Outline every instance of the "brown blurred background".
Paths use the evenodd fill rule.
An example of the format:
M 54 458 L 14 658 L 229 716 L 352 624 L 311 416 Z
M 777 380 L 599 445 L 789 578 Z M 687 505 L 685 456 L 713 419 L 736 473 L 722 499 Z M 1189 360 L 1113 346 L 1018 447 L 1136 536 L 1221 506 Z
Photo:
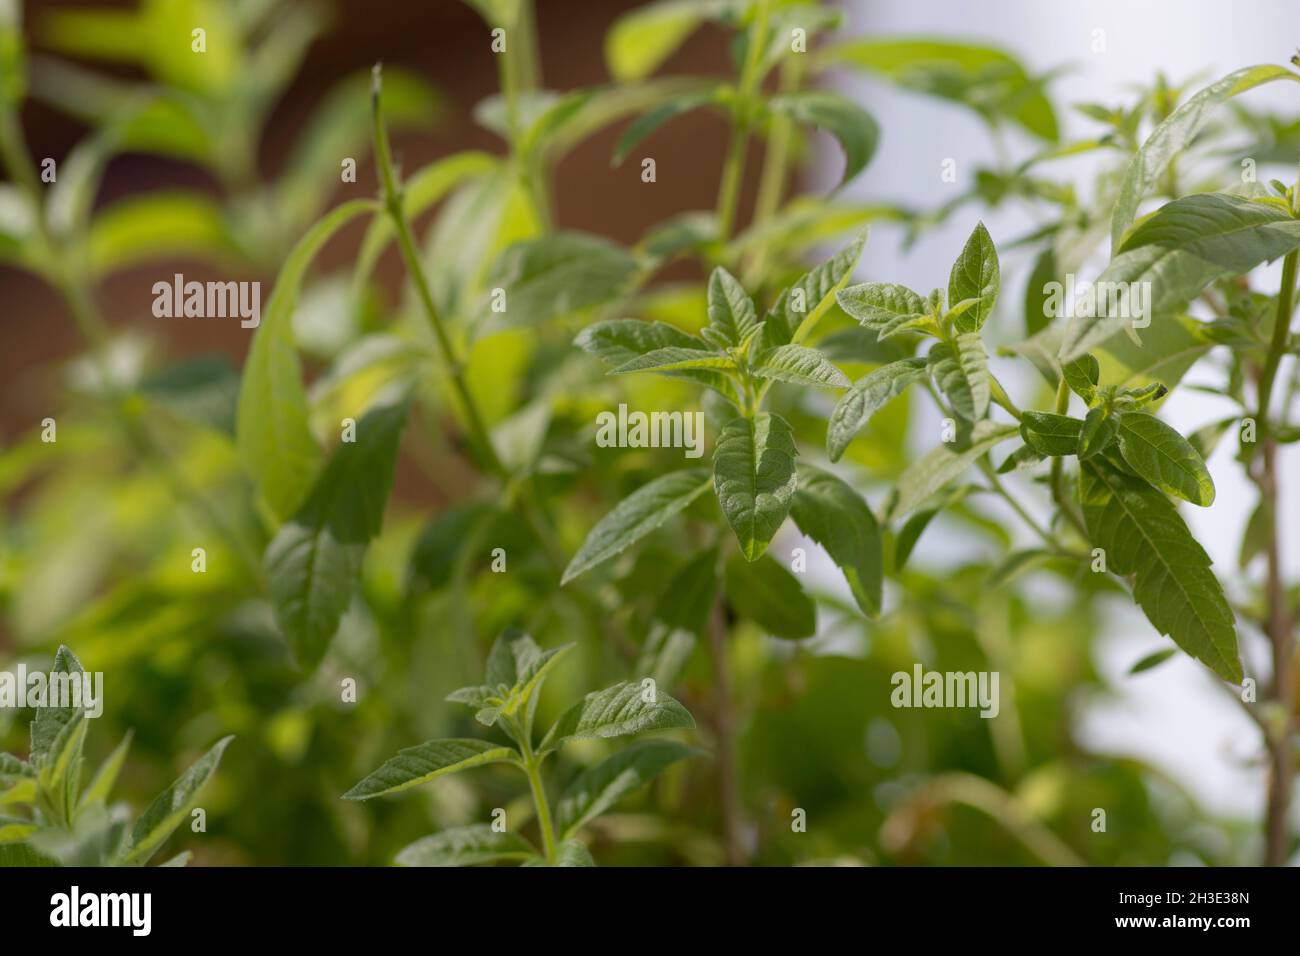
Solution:
M 489 28 L 470 7 L 458 0 L 333 0 L 334 18 L 330 30 L 313 44 L 300 71 L 273 113 L 259 152 L 264 177 L 278 171 L 309 113 L 332 83 L 379 60 L 418 72 L 434 83 L 450 107 L 436 127 L 423 134 L 396 136 L 394 147 L 405 169 L 411 171 L 441 155 L 472 147 L 500 152 L 503 144 L 471 119 L 475 103 L 498 90 L 497 64 L 490 50 Z M 648 226 L 682 210 L 713 208 L 725 142 L 725 127 L 718 117 L 698 111 L 676 120 L 653 138 L 659 181 L 641 185 L 635 163 L 613 168 L 609 160 L 623 122 L 589 139 L 567 156 L 556 169 L 554 192 L 558 226 L 595 232 L 626 243 L 634 242 Z M 0 265 L 0 441 L 8 443 L 46 416 L 57 386 L 57 363 L 79 352 L 81 342 L 59 297 L 37 278 Z M 602 48 L 606 30 L 622 12 L 639 5 L 631 0 L 537 0 L 544 87 L 561 91 L 608 82 Z M 149 330 L 172 356 L 216 351 L 241 363 L 250 337 L 236 323 L 159 323 L 149 315 L 152 282 L 170 273 L 170 263 L 115 274 L 98 289 L 99 305 L 113 324 L 150 319 Z M 125 155 L 112 161 L 96 200 L 98 207 L 130 194 L 162 187 L 218 188 L 208 174 L 184 163 L 146 155 Z M 39 103 L 27 101 L 22 116 L 33 156 L 61 160 L 86 132 L 85 126 Z M 706 26 L 665 64 L 663 74 L 724 72 L 729 61 L 722 31 Z M 34 28 L 43 14 L 61 7 L 130 7 L 133 3 L 31 0 L 23 8 L 31 54 L 44 53 Z M 375 182 L 367 157 L 359 157 L 358 184 L 340 187 L 338 198 L 372 191 Z M 348 261 L 356 242 L 344 238 L 321 256 L 325 268 Z M 391 253 L 380 272 L 391 284 L 400 276 L 399 264 Z M 131 69 L 95 62 L 94 69 L 126 77 L 137 75 Z M 192 262 L 185 270 L 205 279 Z

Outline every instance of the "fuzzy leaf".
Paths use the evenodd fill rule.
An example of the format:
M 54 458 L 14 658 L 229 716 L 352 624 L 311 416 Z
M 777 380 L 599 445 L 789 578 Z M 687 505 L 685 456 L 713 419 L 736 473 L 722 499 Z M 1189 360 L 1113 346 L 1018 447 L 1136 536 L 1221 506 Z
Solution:
M 929 307 L 918 294 L 903 286 L 889 283 L 870 282 L 846 288 L 837 293 L 837 302 L 845 312 L 865 327 L 876 331 L 879 339 L 884 339 L 897 333 L 923 327 L 932 321 Z
M 677 742 L 668 740 L 647 740 L 634 743 L 579 774 L 566 789 L 556 808 L 557 824 L 563 839 L 568 840 L 586 824 L 607 811 L 625 796 L 640 788 L 655 776 L 674 763 L 692 755 L 691 749 Z
M 1000 286 L 1000 271 L 997 253 L 989 233 L 981 221 L 976 226 L 951 270 L 948 289 L 948 300 L 950 307 L 967 300 L 976 300 L 976 304 L 968 308 L 955 318 L 955 327 L 960 332 L 978 332 L 989 317 L 998 297 Z
M 928 357 L 928 367 L 937 387 L 949 400 L 955 413 L 968 422 L 978 421 L 987 414 L 991 395 L 986 351 L 977 332 L 964 332 L 955 336 L 951 343 L 941 342 L 932 347 Z
M 379 796 L 399 792 L 439 777 L 477 766 L 493 763 L 509 762 L 516 757 L 514 749 L 490 742 L 473 739 L 444 739 L 429 741 L 400 751 L 343 795 L 344 800 L 367 800 Z
M 564 712 L 548 732 L 540 748 L 544 752 L 555 749 L 567 740 L 582 738 L 607 738 L 630 735 L 648 731 L 678 728 L 692 729 L 696 724 L 688 711 L 677 701 L 657 687 L 647 687 L 641 681 L 631 682 L 624 681 L 598 692 L 593 692 Z
M 814 387 L 831 388 L 848 388 L 851 381 L 818 350 L 788 343 L 759 354 L 751 373 L 760 378 Z
M 911 384 L 924 378 L 926 374 L 926 358 L 908 358 L 879 367 L 854 384 L 841 398 L 829 420 L 827 434 L 827 448 L 831 462 L 838 461 L 854 437 L 869 421 L 872 415 Z
M 471 866 L 507 860 L 524 861 L 536 855 L 536 849 L 518 834 L 508 831 L 497 833 L 490 824 L 476 824 L 442 831 L 409 844 L 397 854 L 395 861 L 399 866 L 418 867 L 454 867 Z
M 123 852 L 123 864 L 130 866 L 142 866 L 151 858 L 188 815 L 201 789 L 215 773 L 225 749 L 234 738 L 228 735 L 219 741 L 175 781 L 170 787 L 154 800 L 137 821 Z

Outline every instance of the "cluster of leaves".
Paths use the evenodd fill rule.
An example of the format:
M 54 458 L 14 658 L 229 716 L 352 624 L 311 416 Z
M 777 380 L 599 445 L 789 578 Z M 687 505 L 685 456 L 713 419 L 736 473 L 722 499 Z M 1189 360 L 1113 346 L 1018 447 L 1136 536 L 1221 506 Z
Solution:
M 221 739 L 162 793 L 133 821 L 129 805 L 108 802 L 130 746 L 129 733 L 83 786 L 84 746 L 90 719 L 84 706 L 56 706 L 39 706 L 31 725 L 31 747 L 28 761 L 0 752 L 0 866 L 145 866 L 178 827 L 187 820 L 202 788 L 211 779 L 232 736 Z M 54 688 L 57 675 L 85 675 L 81 663 L 68 648 L 59 647 L 46 686 Z M 161 865 L 184 866 L 192 855 L 187 849 Z
M 655 730 L 695 727 L 692 717 L 680 703 L 658 689 L 652 677 L 640 682 L 622 682 L 588 695 L 564 711 L 536 744 L 533 726 L 539 692 L 550 671 L 574 645 L 570 644 L 543 651 L 530 636 L 507 630 L 495 641 L 487 659 L 485 683 L 453 691 L 446 699 L 472 708 L 480 725 L 500 728 L 513 745 L 471 738 L 433 740 L 402 750 L 346 793 L 344 799 L 363 800 L 398 792 L 449 774 L 487 764 L 506 763 L 529 777 L 543 846 L 542 853 L 507 825 L 481 824 L 451 829 L 420 839 L 398 853 L 397 863 L 410 866 L 460 866 L 519 859 L 526 866 L 594 866 L 590 852 L 575 836 L 585 826 L 668 767 L 691 754 L 691 749 L 670 740 L 642 741 L 621 750 L 574 777 L 557 805 L 557 817 L 553 822 L 540 772 L 544 760 L 571 739 L 624 737 Z
M 455 152 L 399 179 L 387 154 L 387 121 L 373 129 L 382 200 L 351 198 L 323 215 L 341 158 L 360 151 L 367 137 L 366 84 L 353 77 L 328 97 L 286 170 L 263 184 L 253 160 L 268 111 L 325 21 L 310 4 L 193 2 L 107 14 L 59 10 L 38 32 L 65 52 L 143 64 L 153 81 L 129 87 L 45 58 L 30 63 L 33 94 L 95 121 L 85 160 L 66 160 L 48 192 L 24 188 L 15 113 L 28 77 L 15 23 L 0 20 L 0 91 L 8 184 L 0 185 L 0 255 L 52 280 L 83 320 L 98 279 L 125 266 L 186 254 L 280 271 L 241 374 L 211 358 L 154 369 L 120 340 L 88 341 L 97 359 L 60 416 L 59 443 L 21 442 L 0 459 L 0 489 L 43 480 L 6 538 L 16 545 L 0 581 L 24 646 L 71 642 L 148 688 L 132 716 L 153 726 L 180 726 L 173 709 L 242 734 L 250 763 L 237 802 L 268 807 L 231 824 L 230 838 L 258 858 L 286 862 L 388 861 L 387 840 L 465 821 L 438 801 L 383 808 L 383 833 L 359 847 L 351 835 L 376 822 L 332 798 L 382 746 L 454 732 L 455 720 L 426 704 L 489 662 L 486 685 L 455 693 L 512 744 L 442 737 L 396 758 L 348 795 L 366 797 L 490 759 L 522 768 L 532 783 L 542 853 L 513 832 L 445 830 L 402 852 L 411 861 L 585 860 L 572 833 L 683 751 L 665 740 L 636 745 L 581 773 L 549 844 L 532 725 L 544 674 L 557 700 L 635 673 L 711 712 L 706 734 L 742 727 L 740 801 L 810 807 L 834 834 L 810 852 L 828 857 L 873 843 L 882 860 L 983 860 L 987 825 L 954 818 L 955 843 L 929 839 L 935 801 L 987 809 L 998 802 L 930 773 L 954 765 L 1003 781 L 1086 858 L 1107 853 L 1071 831 L 1070 799 L 1112 800 L 1163 834 L 1140 764 L 1092 766 L 1059 759 L 1059 741 L 1072 733 L 1057 703 L 1070 688 L 1091 680 L 1092 597 L 1126 583 L 1156 628 L 1227 680 L 1241 679 L 1235 614 L 1171 498 L 1209 506 L 1214 492 L 1204 461 L 1239 414 L 1185 439 L 1153 415 L 1195 362 L 1225 361 L 1223 393 L 1257 415 L 1247 389 L 1276 353 L 1278 297 L 1248 289 L 1248 272 L 1297 248 L 1293 188 L 1221 190 L 1225 138 L 1241 134 L 1279 154 L 1296 138 L 1286 123 L 1243 113 L 1226 129 L 1209 123 L 1219 105 L 1258 85 L 1297 76 L 1283 67 L 1249 67 L 1192 94 L 1161 79 L 1128 104 L 1080 106 L 1101 133 L 1067 143 L 1048 85 L 1003 51 L 945 39 L 837 39 L 838 12 L 786 0 L 662 0 L 619 17 L 606 39 L 610 85 L 570 92 L 543 89 L 529 2 L 473 1 L 488 26 L 507 30 L 501 90 L 474 111 L 504 150 Z M 1028 159 L 977 171 L 957 198 L 927 211 L 782 191 L 810 126 L 829 130 L 845 153 L 844 184 L 869 167 L 881 130 L 866 111 L 819 81 L 845 67 L 957 106 L 1036 145 Z M 598 235 L 554 229 L 548 182 L 553 166 L 596 134 L 626 120 L 613 161 L 639 156 L 668 121 L 697 108 L 722 116 L 731 133 L 716 208 L 674 214 L 627 247 Z M 876 281 L 851 286 L 869 222 L 901 222 L 911 238 L 967 209 L 1014 202 L 1047 212 L 1047 226 L 1001 247 L 1033 253 L 1020 330 L 991 355 L 1009 310 L 997 249 L 980 225 L 953 266 L 945 296 Z M 1019 731 L 924 725 L 887 709 L 889 672 L 910 667 L 927 646 L 958 669 L 996 669 L 1018 682 Z M 645 409 L 702 406 L 717 439 L 708 469 L 666 470 L 667 458 L 642 450 L 592 453 L 591 416 L 622 401 Z M 1045 285 L 1081 270 L 1109 236 L 1113 253 L 1101 281 L 1152 282 L 1152 323 L 1137 336 L 1121 314 L 1053 322 L 1044 307 Z M 144 194 L 92 214 L 102 164 L 123 150 L 179 157 L 217 172 L 222 198 Z M 944 513 L 1006 550 L 1005 560 L 933 573 L 908 562 L 924 530 Z M 693 788 L 663 804 L 687 835 L 657 830 L 675 860 L 718 861 L 724 802 Z M 1040 547 L 1015 551 L 1013 532 L 970 502 L 1006 492 L 1002 478 L 1044 485 L 1055 510 Z M 771 547 L 787 517 L 841 569 L 852 603 L 790 572 Z M 733 76 L 652 76 L 705 23 L 731 32 Z M 925 383 L 953 427 L 952 440 L 909 462 L 905 442 L 915 383 Z M 439 107 L 429 88 L 389 70 L 381 90 L 384 120 L 425 130 Z M 432 517 L 387 505 L 399 456 L 414 463 L 443 505 Z M 1160 862 L 1178 845 L 1214 857 L 1183 817 L 1159 838 L 1130 830 L 1131 861 Z M 1030 611 L 1016 579 L 1033 567 L 1071 583 L 1071 602 L 1056 615 Z M 864 637 L 865 660 L 788 654 L 779 641 L 833 631 Z M 1016 403 L 992 372 L 997 356 L 1027 360 L 1056 394 Z M 1113 157 L 1090 193 L 1044 173 L 1054 159 L 1094 152 Z M 315 275 L 317 255 L 351 222 L 367 227 L 352 269 Z M 748 221 L 738 207 L 749 137 L 766 142 L 762 184 Z M 581 634 L 565 670 L 529 641 L 487 639 L 521 624 L 548 646 Z M 905 733 L 908 757 L 862 769 L 862 740 L 884 741 Z M 409 280 L 390 303 L 373 274 L 395 244 Z M 336 704 L 339 678 L 413 690 Z M 175 43 L 200 21 L 221 56 L 177 57 Z M 905 785 L 893 807 L 864 804 L 877 768 Z M 761 859 L 806 859 L 810 851 L 763 830 Z M 662 282 L 664 267 L 694 261 L 708 281 Z M 1242 556 L 1260 554 L 1268 523 L 1262 499 Z M 809 272 L 809 252 L 853 234 L 840 253 Z M 1274 442 L 1300 437 L 1286 417 L 1266 424 Z M 208 548 L 208 573 L 188 573 L 194 544 Z M 1018 437 L 1024 443 L 995 468 L 989 451 Z M 1081 574 L 1099 547 L 1113 576 Z M 632 841 L 644 830 L 607 816 L 601 823 Z M 157 520 L 161 495 L 179 502 L 178 521 Z M 886 601 L 889 578 L 914 600 Z M 987 635 L 1014 633 L 1014 654 Z M 75 547 L 81 572 L 59 573 Z M 892 485 L 875 510 L 867 492 Z

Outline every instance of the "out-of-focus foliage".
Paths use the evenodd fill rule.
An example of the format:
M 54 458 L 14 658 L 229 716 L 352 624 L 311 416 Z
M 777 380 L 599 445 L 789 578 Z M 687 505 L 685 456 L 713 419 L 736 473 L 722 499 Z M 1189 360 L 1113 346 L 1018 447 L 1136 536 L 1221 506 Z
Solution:
M 479 2 L 485 52 L 502 27 L 501 90 L 474 111 L 502 149 L 458 152 L 396 179 L 386 129 L 428 134 L 446 107 L 422 79 L 389 69 L 378 92 L 356 76 L 325 93 L 284 168 L 266 175 L 256 159 L 267 117 L 330 17 L 317 3 L 144 1 L 132 9 L 34 11 L 34 33 L 61 56 L 24 58 L 15 4 L 0 2 L 0 139 L 8 181 L 0 185 L 0 257 L 56 287 L 87 346 L 63 367 L 55 442 L 44 424 L 0 453 L 0 608 L 18 660 L 44 669 L 62 643 L 106 676 L 104 731 L 88 737 L 87 754 L 121 762 L 118 788 L 136 805 L 176 776 L 180 756 L 237 735 L 204 795 L 209 831 L 186 838 L 196 863 L 327 864 L 533 859 L 537 842 L 485 829 L 497 807 L 545 840 L 535 800 L 502 765 L 449 777 L 446 747 L 408 756 L 424 769 L 361 796 L 439 777 L 403 798 L 345 802 L 338 797 L 412 741 L 450 742 L 529 765 L 533 719 L 552 725 L 590 688 L 647 681 L 696 720 L 697 760 L 663 740 L 612 753 L 597 733 L 556 753 L 562 845 L 542 850 L 554 862 L 645 863 L 1088 864 L 1241 863 L 1256 855 L 1242 826 L 1209 817 L 1155 768 L 1083 747 L 1074 705 L 1109 691 L 1092 660 L 1108 609 L 1133 598 L 1179 645 L 1235 682 L 1238 637 L 1268 627 L 1268 596 L 1247 564 L 1268 548 L 1268 514 L 1251 523 L 1230 607 L 1167 496 L 1210 504 L 1204 460 L 1237 418 L 1184 438 L 1147 421 L 1197 361 L 1221 373 L 1226 393 L 1278 443 L 1300 437 L 1288 406 L 1273 418 L 1258 379 L 1278 354 L 1275 317 L 1291 300 L 1247 285 L 1257 265 L 1300 242 L 1293 187 L 1236 182 L 1241 141 L 1262 166 L 1288 155 L 1294 123 L 1221 105 L 1254 85 L 1297 76 L 1283 67 L 1254 67 L 1198 91 L 1158 81 L 1125 104 L 1077 104 L 1095 131 L 1077 140 L 1049 84 L 1006 52 L 947 38 L 841 38 L 837 12 L 785 0 L 660 0 L 616 21 L 604 49 L 612 83 L 584 91 L 544 89 L 531 2 Z M 868 178 L 881 131 L 866 109 L 821 82 L 834 69 L 852 69 L 973 112 L 1029 153 L 971 176 L 958 198 L 926 211 L 786 191 L 813 128 L 828 132 L 844 155 L 843 179 Z M 674 211 L 632 246 L 556 227 L 549 185 L 553 165 L 597 131 L 622 123 L 614 160 L 636 189 L 655 140 L 693 109 L 715 113 L 731 132 L 715 208 Z M 269 280 L 243 369 L 210 357 L 163 363 L 142 319 L 110 335 L 94 304 L 101 279 L 130 266 L 163 266 L 180 256 Z M 865 227 L 922 229 L 1021 202 L 1045 222 L 1033 235 L 995 240 L 980 225 L 935 293 L 855 278 Z M 1045 310 L 1045 285 L 1080 271 L 1110 240 L 1115 277 L 1155 276 L 1159 309 L 1148 329 L 1060 321 Z M 676 449 L 597 447 L 592 423 L 623 404 L 640 412 L 704 412 L 707 456 L 683 468 Z M 95 197 L 108 159 L 131 150 L 165 155 L 212 171 L 213 193 L 148 191 L 100 209 Z M 894 706 L 895 676 L 925 670 L 1000 674 L 1000 713 Z M 23 144 L 16 108 L 30 95 L 86 121 L 86 134 L 47 187 Z M 706 22 L 727 30 L 731 60 L 709 76 L 655 76 L 680 45 Z M 1105 516 L 1127 500 L 1175 541 L 1164 567 L 1130 554 Z M 545 648 L 574 645 L 554 667 L 505 675 L 491 639 L 517 627 Z M 1188 205 L 1209 203 L 1220 220 L 1253 223 L 1258 241 L 1209 247 L 1185 230 Z M 321 274 L 313 259 L 348 221 L 366 225 L 351 270 Z M 912 447 L 917 405 L 937 401 L 957 440 Z M 1108 158 L 1095 184 L 1053 178 L 1054 160 L 1091 151 Z M 756 202 L 740 209 L 747 143 L 765 148 Z M 1197 634 L 1160 597 L 1192 576 Z M 1033 273 L 1022 296 L 999 265 L 1007 249 L 1029 253 Z M 1039 375 L 1015 402 L 995 374 L 1015 361 Z M 25 714 L 0 708 L 0 741 L 23 754 Z M 407 271 L 400 289 L 375 282 L 378 259 L 395 248 Z M 149 77 L 131 84 L 102 75 L 82 60 L 133 63 Z M 27 778 L 33 759 L 0 778 L 0 819 Z M 828 556 L 834 574 L 794 571 L 795 548 Z M 526 730 L 507 734 L 483 713 L 523 708 Z M 972 548 L 954 565 L 935 546 L 940 528 Z M 1111 576 L 1089 567 L 1094 545 L 1115 553 Z M 617 769 L 608 803 L 581 797 Z M 106 749 L 130 728 L 135 738 L 124 763 Z M 193 56 L 192 24 L 205 22 L 207 54 Z

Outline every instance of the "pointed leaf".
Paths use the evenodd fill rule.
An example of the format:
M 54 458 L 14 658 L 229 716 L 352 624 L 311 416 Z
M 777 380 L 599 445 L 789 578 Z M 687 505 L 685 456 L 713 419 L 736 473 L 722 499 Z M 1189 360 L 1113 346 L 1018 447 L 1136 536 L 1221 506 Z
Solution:
M 444 739 L 429 741 L 400 751 L 343 795 L 344 800 L 367 800 L 379 796 L 399 792 L 439 777 L 481 765 L 514 761 L 518 757 L 512 748 L 477 739 Z
M 989 233 L 981 221 L 976 226 L 951 270 L 948 289 L 949 307 L 973 298 L 977 303 L 956 317 L 955 326 L 959 332 L 978 332 L 990 315 L 998 297 L 1000 286 L 1000 271 L 997 253 Z
M 933 322 L 927 303 L 918 294 L 903 286 L 889 283 L 870 282 L 845 288 L 838 292 L 836 298 L 842 309 L 865 327 L 877 332 L 878 338 L 883 339 L 898 333 L 927 326 Z
M 814 387 L 835 388 L 848 388 L 851 382 L 839 369 L 817 350 L 800 345 L 786 344 L 760 354 L 751 370 L 754 375 L 760 378 Z
M 880 613 L 883 570 L 882 542 L 879 527 L 868 505 L 858 493 L 838 477 L 809 465 L 800 465 L 799 482 L 791 505 L 791 515 L 801 532 L 822 546 L 842 571 L 860 609 L 871 618 Z
M 752 419 L 740 417 L 728 423 L 720 436 L 714 456 L 714 484 L 717 498 L 746 558 L 753 561 L 763 553 L 786 517 L 796 484 L 794 461 L 797 452 L 791 427 L 780 416 L 760 412 Z
M 536 849 L 518 834 L 508 831 L 496 832 L 490 824 L 477 824 L 469 826 L 450 829 L 420 839 L 402 849 L 395 858 L 397 865 L 412 867 L 454 867 L 471 866 L 507 860 L 524 861 L 536 855 Z
M 832 91 L 811 89 L 773 97 L 768 104 L 772 111 L 786 115 L 799 122 L 810 124 L 825 130 L 836 138 L 845 153 L 845 168 L 840 180 L 840 186 L 857 176 L 870 161 L 878 146 L 880 133 L 878 125 L 871 115 L 851 100 Z
M 558 828 L 564 839 L 568 840 L 585 825 L 607 811 L 625 796 L 638 789 L 673 763 L 692 755 L 691 749 L 677 742 L 668 740 L 647 740 L 634 743 L 579 774 L 566 789 L 556 808 Z
M 812 637 L 816 631 L 816 605 L 804 591 L 798 578 L 768 554 L 751 561 L 735 555 L 726 563 L 725 582 L 728 602 L 737 614 L 752 620 L 774 637 L 796 640 Z
M 877 368 L 854 384 L 841 398 L 829 420 L 827 434 L 827 450 L 832 462 L 838 461 L 854 437 L 868 422 L 872 415 L 911 384 L 924 378 L 926 374 L 926 358 L 908 358 Z
M 898 496 L 890 510 L 891 522 L 909 513 L 933 494 L 946 486 L 997 444 L 1019 434 L 1016 426 L 1005 426 L 986 420 L 977 423 L 972 430 L 970 442 L 963 448 L 945 442 L 911 464 L 898 479 Z
M 1080 420 L 1057 414 L 1026 410 L 1020 425 L 1020 432 L 1026 444 L 1040 455 L 1051 457 L 1076 455 L 1084 423 Z
M 165 791 L 151 803 L 135 824 L 123 854 L 123 864 L 130 866 L 142 866 L 149 860 L 188 815 L 201 789 L 215 773 L 225 749 L 234 738 L 228 735 L 219 741 L 186 771 Z
M 1183 436 L 1159 419 L 1143 412 L 1126 412 L 1118 415 L 1118 448 L 1125 461 L 1137 474 L 1162 491 L 1207 508 L 1215 498 L 1214 483 L 1202 458 Z
M 673 728 L 692 728 L 696 725 L 688 711 L 678 702 L 656 686 L 647 686 L 642 681 L 618 683 L 604 690 L 588 694 L 583 700 L 565 711 L 548 732 L 540 748 L 542 752 L 554 750 L 567 740 L 581 738 L 608 738 Z
M 708 488 L 708 474 L 700 469 L 690 469 L 661 476 L 636 491 L 621 502 L 595 526 L 565 570 L 561 584 L 565 584 L 597 565 L 615 556 L 662 525 L 670 518 L 682 511 Z
M 805 274 L 791 286 L 783 291 L 765 317 L 763 332 L 763 345 L 769 348 L 792 343 L 798 345 L 807 338 L 823 315 L 835 304 L 835 295 L 851 277 L 866 241 L 868 232 L 864 228 L 851 243 L 821 265 Z
M 987 415 L 991 393 L 986 352 L 978 333 L 966 332 L 955 336 L 951 343 L 941 342 L 933 346 L 928 357 L 928 367 L 937 387 L 948 398 L 955 413 L 968 422 L 978 421 Z

